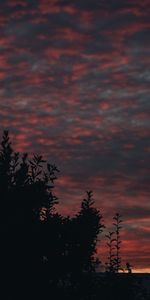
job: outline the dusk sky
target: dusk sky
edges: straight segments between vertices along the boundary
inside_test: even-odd
[[[104,217],[105,223],[108,227],[115,212],[120,212],[123,216],[124,222],[122,250],[123,260],[128,261],[134,266],[134,271],[150,271],[150,196],[150,66],[150,0],[73,0],[0,0],[0,135],[4,129],[8,129],[13,140],[13,144],[16,151],[41,154],[60,169],[59,177],[56,183],[55,193],[59,198],[60,203],[57,207],[60,213],[74,215],[80,208],[80,204],[85,195],[85,191],[90,189],[94,191],[95,206],[100,209]],[[98,252],[101,259],[106,259],[106,249],[102,241],[99,245]]]

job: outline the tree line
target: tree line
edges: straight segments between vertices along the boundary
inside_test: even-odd
[[[55,206],[59,201],[53,192],[55,181],[59,172],[56,166],[45,161],[41,155],[34,155],[31,159],[27,153],[21,154],[13,150],[8,131],[4,131],[1,143],[0,154],[0,205],[1,209],[0,226],[1,245],[0,249],[1,261],[1,274],[3,290],[6,299],[78,299],[97,299],[103,292],[105,295],[102,299],[109,299],[110,294],[106,295],[106,283],[106,279],[97,280],[96,269],[100,262],[96,255],[96,246],[99,237],[104,228],[102,214],[94,205],[93,195],[92,191],[87,191],[86,196],[81,203],[80,209],[73,218],[69,216],[65,217],[57,212]],[[108,250],[108,260],[106,264],[106,272],[109,274],[117,274],[121,269],[120,244],[121,244],[120,233],[122,218],[117,212],[114,217],[114,226],[115,230],[110,232],[106,235]],[[127,269],[131,274],[131,267],[128,262]]]

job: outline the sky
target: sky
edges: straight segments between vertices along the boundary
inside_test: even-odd
[[[111,0],[107,1],[91,0],[1,0],[0,9],[0,134],[5,129],[9,130],[16,151],[41,154],[50,162],[55,163],[60,170],[59,177],[56,184],[55,194],[59,197],[59,204],[57,210],[66,215],[74,215],[80,208],[80,204],[85,195],[85,190],[93,190],[95,205],[102,213],[108,230],[110,230],[113,215],[117,212],[123,215],[122,244],[122,254],[124,261],[130,261],[135,272],[150,272],[150,202],[150,96],[150,0]],[[105,260],[107,250],[103,240],[98,245],[98,256]]]

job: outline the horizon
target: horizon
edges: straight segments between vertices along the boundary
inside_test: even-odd
[[[150,78],[149,66],[150,40],[150,5],[148,0],[139,1],[129,0],[112,1],[84,0],[79,1],[57,0],[52,1],[44,0],[2,0],[0,14],[1,37],[0,44],[0,137],[4,129],[8,129],[14,151],[33,153],[42,155],[51,163],[55,163],[60,171],[54,190],[59,202],[55,209],[64,215],[73,215],[79,210],[81,201],[85,196],[85,191],[92,190],[96,208],[102,213],[107,229],[111,228],[113,215],[118,211],[123,216],[122,243],[122,251],[123,261],[129,261],[133,267],[133,272],[150,272],[150,200],[149,174],[150,150],[150,103],[149,98],[150,90],[149,86]],[[99,241],[98,246],[98,253],[100,260],[106,258],[104,241]]]

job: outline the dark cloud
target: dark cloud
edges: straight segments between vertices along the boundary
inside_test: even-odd
[[[149,1],[145,0],[117,1],[87,1],[40,0],[36,1],[9,0],[1,1],[0,16],[1,37],[0,42],[0,116],[1,130],[8,128],[13,139],[15,150],[23,152],[28,151],[41,153],[57,164],[61,171],[56,190],[60,199],[59,210],[66,214],[70,213],[74,214],[78,210],[85,189],[94,189],[96,205],[104,208],[104,213],[108,222],[115,211],[119,210],[129,222],[126,228],[125,251],[131,257],[135,252],[140,237],[144,239],[146,255],[140,258],[140,251],[134,261],[141,267],[147,266],[146,259],[148,251],[148,237],[147,228],[144,222],[148,222],[149,200],[149,176],[150,130],[149,114],[150,110],[149,93],[149,83],[150,79],[149,66],[149,34],[150,26],[149,19],[150,11]],[[135,222],[134,237],[131,233]]]

